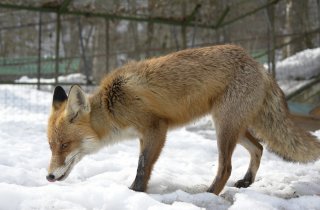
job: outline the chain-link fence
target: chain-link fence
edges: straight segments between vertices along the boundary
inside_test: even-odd
[[[99,82],[104,75],[131,59],[138,60],[170,53],[181,49],[228,43],[239,44],[245,48],[257,59],[262,63],[268,64],[270,71],[276,71],[274,62],[302,49],[320,47],[320,18],[319,1],[311,0],[304,2],[302,7],[298,0],[286,1],[277,0],[243,1],[230,0],[224,1],[196,0],[198,1],[142,0],[112,1],[90,0],[85,1],[59,0],[24,1],[16,0],[7,1],[1,0],[0,8],[0,83],[6,85],[1,85],[0,99],[1,103],[10,105],[16,96],[12,96],[8,83],[14,88],[25,89],[24,95],[34,88],[51,91],[55,85],[63,85],[68,89],[69,85],[76,83],[81,84],[91,89]]]

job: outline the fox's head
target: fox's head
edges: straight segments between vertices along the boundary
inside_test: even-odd
[[[48,139],[50,147],[52,153],[51,160],[48,171],[47,180],[52,182],[64,180],[69,174],[72,169],[81,159],[85,155],[94,151],[94,139],[97,139],[97,135],[91,127],[90,124],[90,112],[91,110],[88,96],[83,92],[79,86],[74,86],[70,89],[69,96],[68,96],[61,86],[57,86],[54,91],[52,106],[52,109],[48,124]]]

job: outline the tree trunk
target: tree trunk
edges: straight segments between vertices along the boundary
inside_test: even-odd
[[[147,31],[146,48],[146,57],[151,57],[153,55],[151,51],[152,47],[152,43],[154,34],[154,23],[150,22],[148,22],[147,25]],[[148,10],[151,17],[153,12],[156,1],[154,0],[148,0]]]
[[[182,24],[181,29],[181,33],[182,45],[182,49],[186,49],[187,47],[187,33],[186,26],[183,26]],[[184,18],[186,18],[186,15],[187,5],[185,1],[183,1],[181,2],[182,16]]]
[[[310,23],[308,15],[308,11],[309,1],[307,0],[303,1],[299,0],[286,0],[286,20],[285,24],[286,32],[291,36],[285,37],[285,42],[290,42],[293,38],[298,38],[296,41],[286,46],[283,53],[284,57],[290,56],[306,48],[311,48],[313,47],[311,35],[307,33],[310,29]]]
[[[134,47],[133,52],[135,52],[131,55],[133,59],[138,60],[140,59],[140,54],[141,52],[139,43],[139,39],[138,24],[136,21],[130,21],[129,26],[132,33],[132,37],[133,49]],[[133,11],[134,15],[136,14],[136,0],[128,0],[130,6],[132,11]]]
[[[93,51],[95,56],[93,58],[93,69],[92,67],[93,73],[93,78],[98,84],[106,73],[106,68],[105,56],[99,56],[103,53],[104,49],[103,47],[105,42],[105,29],[102,23],[104,23],[99,21],[99,22],[95,24],[95,28],[93,36],[94,49]]]
[[[286,0],[286,6],[285,23],[285,33],[287,34],[291,34],[293,30],[292,29],[292,19],[293,17],[292,12],[293,14],[292,5],[293,4],[292,1],[294,0]],[[289,44],[290,45],[286,45],[283,49],[283,58],[285,58],[293,54],[292,51],[292,46]],[[286,36],[284,39],[284,43],[288,43],[292,40],[292,37],[290,36]]]

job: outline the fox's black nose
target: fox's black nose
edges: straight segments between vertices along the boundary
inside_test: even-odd
[[[55,180],[55,176],[52,174],[50,174],[46,176],[47,180],[50,182],[54,182]]]

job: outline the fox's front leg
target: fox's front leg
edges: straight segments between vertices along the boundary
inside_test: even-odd
[[[135,179],[130,188],[131,189],[136,191],[140,191],[142,192],[146,190],[148,181],[150,177],[154,163],[155,163],[159,156],[163,147],[166,138],[167,128],[168,128],[167,123],[163,120],[154,120],[144,132],[142,137],[140,140],[140,153],[138,165],[137,172]]]

